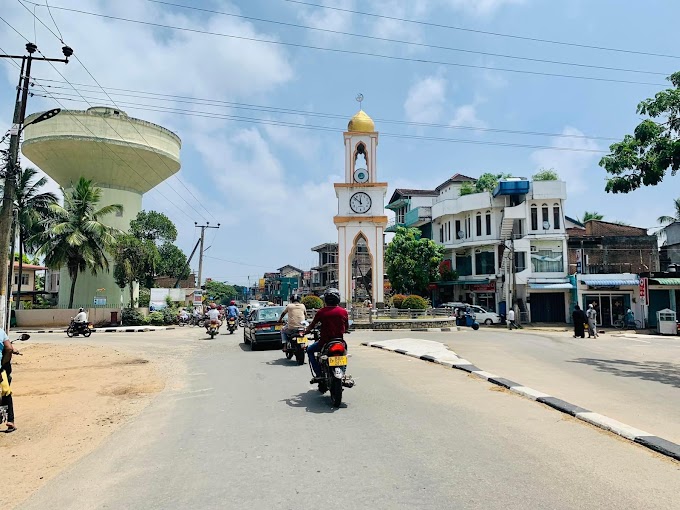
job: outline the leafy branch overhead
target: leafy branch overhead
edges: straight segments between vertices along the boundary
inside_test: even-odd
[[[649,98],[639,103],[637,109],[638,114],[651,117],[642,121],[635,129],[633,135],[626,135],[623,140],[610,146],[610,154],[602,158],[599,164],[611,175],[606,184],[606,192],[627,193],[640,187],[660,184],[668,170],[674,176],[680,167],[680,141],[678,137],[680,130],[680,72],[676,72],[668,78],[674,87],[657,93],[653,98]]]
[[[433,240],[421,237],[421,233],[418,229],[399,227],[392,241],[386,249],[385,258],[386,271],[393,288],[398,292],[415,293],[425,293],[429,284],[439,279],[439,266],[443,258],[443,247],[436,244]]]

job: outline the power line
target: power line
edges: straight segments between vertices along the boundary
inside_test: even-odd
[[[100,143],[115,156],[119,159],[133,172],[146,181],[150,186],[152,183],[148,181],[144,175],[138,172],[133,168],[122,158],[114,151],[109,146],[102,138],[97,135],[83,123],[78,118],[78,117],[68,110],[62,103],[39,84],[38,84],[53,100],[63,108],[63,112],[69,115],[81,125],[86,130],[92,134],[96,143]],[[167,201],[177,208],[182,214],[188,214],[181,209],[158,190],[153,190],[158,192]],[[17,30],[2,17],[0,19],[13,29],[16,33],[26,40],[28,40]],[[132,178],[132,174],[127,174]],[[41,54],[40,50],[36,50]],[[55,152],[55,157],[58,157]]]
[[[347,119],[347,115],[307,111],[298,109],[266,106],[204,98],[193,98],[189,96],[183,96],[108,87],[103,87],[110,91],[117,91],[134,92],[130,94],[111,92],[115,96],[130,97],[142,99],[151,99],[159,101],[173,101],[181,103],[228,107],[234,109],[250,110],[263,112],[337,119]],[[620,139],[615,137],[592,136],[530,131],[443,124],[406,121],[389,119],[375,118],[374,120],[378,122],[411,126],[466,130],[540,136],[615,141]],[[52,85],[44,85],[45,87],[71,91],[71,88]],[[43,82],[62,83],[61,81],[41,78],[34,78]],[[72,85],[85,87],[96,88],[92,85],[75,83]],[[86,93],[94,91],[82,91]]]
[[[379,14],[331,6],[316,4],[298,0],[283,0],[287,2],[324,9],[332,10],[397,21],[408,23],[480,34],[513,39],[557,45],[567,46],[605,51],[625,53],[676,59],[680,59],[680,56],[665,54],[632,50],[617,48],[583,44],[565,41],[559,41],[519,35],[480,30],[419,20],[414,20]]]
[[[266,266],[250,264],[234,261],[229,260],[225,259],[206,255],[205,258],[208,258],[237,265],[238,265],[261,268],[267,269],[271,269],[271,267],[270,266]]]
[[[268,119],[254,118],[220,114],[160,106],[120,102],[124,106],[129,106],[141,110],[175,114],[203,118],[208,118],[240,122],[297,128],[315,131],[338,132],[343,132],[343,129],[324,126],[287,122]],[[455,143],[464,143],[476,145],[482,145],[536,149],[545,149],[566,152],[578,152],[603,154],[607,151],[591,149],[584,149],[527,144],[451,138],[385,132],[381,132],[381,137],[422,140]],[[63,97],[62,93],[60,98],[66,100],[89,103],[86,99],[81,100],[71,97]]]
[[[254,21],[321,32],[386,42],[457,52],[487,56],[543,63],[624,72],[667,76],[672,73],[630,69],[551,60],[514,55],[494,53],[468,49],[428,44],[419,42],[388,38],[329,29],[281,21],[255,17],[196,7],[159,0],[145,0],[149,2],[214,14]]]
[[[175,174],[160,154],[153,150],[151,152],[157,157],[170,173],[170,176],[175,178],[182,186],[207,213],[214,219],[216,219],[212,214],[193,193]],[[115,102],[107,92],[101,86],[94,76],[79,58],[75,52],[73,56],[97,85],[114,105],[118,108]],[[21,0],[17,1],[59,40],[65,44],[62,38],[58,36],[39,18],[24,5]],[[129,123],[150,149],[153,149],[150,143],[129,118],[123,117]],[[80,94],[59,71],[57,71],[62,77],[74,90]],[[158,177],[162,177],[150,166],[147,162],[147,166],[153,170]],[[111,128],[115,130],[107,121],[105,121]],[[179,195],[187,204],[189,202]],[[193,210],[201,216],[203,216],[195,209]],[[52,65],[53,68],[57,69]],[[175,191],[178,195],[180,194]]]
[[[512,73],[592,81],[644,85],[662,86],[665,84],[653,82],[646,82],[599,77],[555,73],[489,66],[423,59],[335,48],[316,46],[304,44],[249,37],[169,25],[147,21],[139,20],[63,7],[53,6],[51,8],[98,17],[154,27],[188,32],[273,45],[299,48],[343,54],[365,56],[397,61],[421,63],[476,69],[492,70]]]

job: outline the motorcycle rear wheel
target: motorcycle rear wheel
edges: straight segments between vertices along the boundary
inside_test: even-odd
[[[295,354],[291,351],[289,350],[285,352],[286,359],[291,360],[293,356]]]
[[[88,328],[84,330],[82,334],[83,334],[83,336],[87,338],[88,337],[91,335],[92,331],[92,330]]]
[[[295,354],[296,360],[298,365],[303,365],[305,361],[305,355],[304,350],[298,350]]]
[[[333,377],[331,381],[330,392],[331,400],[333,408],[339,408],[341,404],[342,400],[342,394],[343,390],[342,385],[342,380]]]

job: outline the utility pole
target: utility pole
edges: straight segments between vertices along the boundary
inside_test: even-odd
[[[217,224],[217,226],[211,226],[207,221],[205,225],[199,225],[195,221],[195,227],[201,229],[200,241],[199,256],[198,282],[198,287],[200,288],[202,284],[202,271],[203,265],[204,243],[204,237],[205,229],[210,228],[219,229],[220,223]]]
[[[68,63],[68,58],[73,54],[73,50],[66,45],[62,49],[65,59],[57,59],[32,56],[37,50],[37,46],[30,42],[26,44],[27,55],[0,55],[0,58],[7,58],[15,60],[21,60],[21,71],[18,85],[9,146],[7,166],[5,170],[4,195],[0,209],[0,252],[3,258],[7,256],[9,250],[11,225],[13,221],[13,214],[16,186],[16,176],[18,165],[19,148],[21,133],[24,127],[32,61],[34,60],[54,62]],[[8,264],[0,263],[0,325],[3,329],[8,330],[10,313],[7,306],[8,298],[11,294],[11,286],[8,287],[8,274],[13,264],[13,260]],[[58,114],[60,110],[52,110],[49,115],[45,114],[35,119],[32,123],[43,121]]]

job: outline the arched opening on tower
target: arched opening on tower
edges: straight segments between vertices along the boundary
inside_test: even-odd
[[[362,302],[367,299],[372,300],[372,265],[373,258],[368,246],[368,241],[363,233],[359,233],[355,238],[349,261],[349,266],[351,269],[351,298],[347,299],[354,303]]]
[[[365,182],[368,178],[368,155],[365,143],[361,142],[357,144],[354,156],[354,177],[355,181],[360,182]]]

